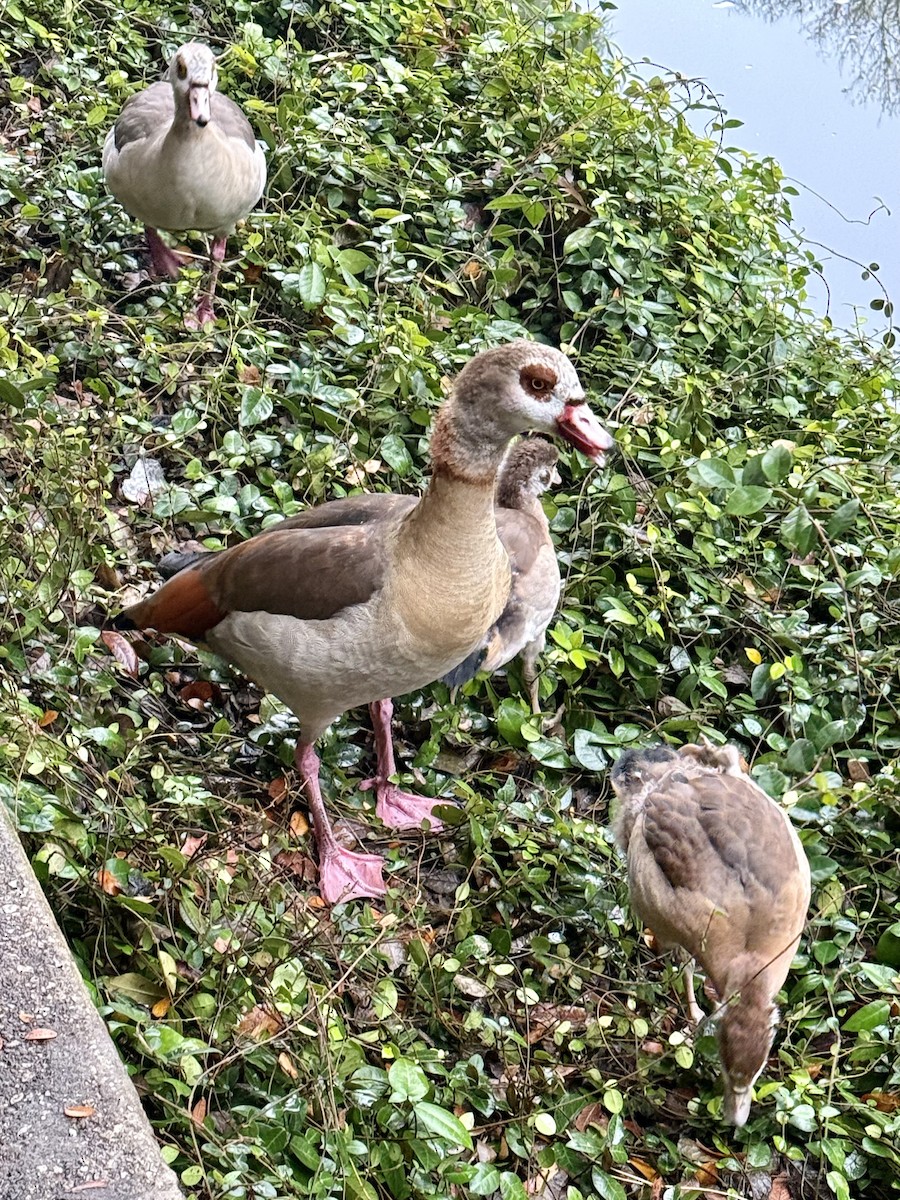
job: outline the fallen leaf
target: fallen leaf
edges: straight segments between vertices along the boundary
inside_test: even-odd
[[[251,385],[258,384],[261,379],[261,372],[257,366],[250,364],[241,367],[238,374],[241,383]],[[255,272],[257,280],[261,274],[262,268],[258,266],[254,266],[244,269],[245,278],[247,282],[251,282],[249,277],[251,272]]]
[[[186,836],[180,850],[189,859],[203,847],[209,837],[205,833],[201,835],[190,835]]]
[[[105,1188],[109,1186],[109,1180],[105,1178],[89,1181],[73,1186],[68,1189],[72,1194],[94,1189]]]
[[[862,1095],[863,1101],[873,1101],[877,1111],[888,1113],[892,1113],[900,1109],[900,1093],[875,1092],[871,1092]]]
[[[31,1021],[35,1019],[34,1014],[22,1011],[19,1011],[19,1017],[20,1021],[25,1022]]]
[[[278,1063],[282,1070],[293,1080],[298,1079],[298,1072],[290,1056],[287,1052],[283,1052],[278,1055]]]
[[[309,822],[305,815],[298,810],[292,813],[289,824],[290,835],[298,840],[306,837],[309,831]]]
[[[582,1108],[574,1117],[573,1124],[577,1131],[582,1132],[590,1125],[594,1125],[604,1131],[608,1125],[608,1118],[600,1102],[594,1102]]]
[[[130,642],[119,633],[113,630],[105,630],[101,632],[100,639],[107,647],[129,676],[137,678],[139,671],[139,664],[137,656]]]
[[[645,1053],[655,1055],[662,1054],[664,1050],[663,1044],[658,1041],[651,1040],[643,1041],[641,1048]]]
[[[280,868],[296,876],[305,882],[315,882],[317,875],[317,869],[311,858],[307,855],[299,851],[293,851],[281,850],[273,856],[273,863]]]
[[[26,106],[32,114],[39,115],[42,111],[42,103],[40,97],[36,96],[31,96],[26,102]]]
[[[119,895],[122,891],[120,884],[112,873],[101,867],[97,874],[98,881],[103,892],[108,895],[113,896]]]
[[[48,1028],[41,1028],[37,1027],[30,1030],[24,1035],[23,1040],[28,1041],[45,1041],[55,1039],[58,1035],[55,1030]]]
[[[65,1115],[71,1118],[82,1119],[95,1115],[95,1109],[91,1105],[83,1104],[78,1104],[65,1106],[63,1110]]]
[[[715,1161],[707,1161],[699,1165],[695,1173],[695,1179],[701,1187],[710,1188],[714,1186],[718,1179],[718,1168]]]
[[[246,284],[252,285],[259,282],[263,274],[264,269],[262,264],[246,264],[242,269]],[[256,379],[259,379],[258,369]],[[247,370],[256,368],[245,368]]]
[[[848,771],[849,777],[852,782],[866,782],[870,777],[870,772],[867,764],[865,760],[857,759],[850,759],[848,762]]]
[[[792,1200],[793,1194],[789,1185],[789,1177],[783,1173],[772,1178],[768,1200]]]
[[[207,1113],[207,1102],[205,1098],[201,1098],[194,1106],[191,1110],[190,1115],[192,1123],[198,1127],[202,1127],[204,1121]]]
[[[638,1158],[632,1157],[628,1159],[629,1164],[643,1176],[648,1181],[653,1182],[659,1177],[659,1173],[652,1165]]]
[[[240,1035],[247,1036],[259,1041],[278,1034],[284,1027],[283,1019],[276,1011],[265,1006],[257,1005],[244,1015],[236,1027],[235,1032]]]
[[[232,935],[228,935],[227,937],[220,936],[215,939],[213,945],[216,951],[223,954],[228,952],[232,947]]]
[[[45,728],[54,722],[59,715],[59,712],[55,710],[49,709],[44,712],[38,722],[39,727]]]
[[[276,802],[283,800],[287,793],[288,789],[287,782],[283,776],[278,776],[270,781],[267,787],[267,793],[272,800]]]
[[[212,682],[204,680],[191,681],[179,690],[179,698],[184,702],[199,701],[202,705],[211,701],[215,698],[218,690]]]
[[[153,1004],[151,1011],[151,1015],[157,1019],[164,1017],[168,1011],[171,1005],[171,999],[167,996]]]

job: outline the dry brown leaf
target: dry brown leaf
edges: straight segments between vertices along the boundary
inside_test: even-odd
[[[772,1178],[768,1200],[792,1200],[792,1193],[788,1182],[789,1178],[786,1174],[782,1173]]]
[[[228,952],[232,947],[232,939],[230,935],[227,937],[220,936],[215,939],[213,945],[216,951],[223,954]]]
[[[873,1101],[877,1111],[888,1113],[892,1113],[900,1109],[900,1093],[876,1092],[871,1092],[862,1095],[863,1101]]]
[[[35,1018],[34,1014],[22,1011],[19,1011],[19,1017],[20,1021],[24,1022],[28,1022],[34,1020]]]
[[[189,859],[201,849],[206,843],[208,836],[206,833],[198,836],[194,835],[190,835],[186,836],[180,850]]]
[[[137,656],[130,642],[119,633],[113,630],[105,630],[101,632],[100,639],[107,647],[129,676],[137,678],[139,670],[139,664]]]
[[[261,377],[261,373],[257,366],[251,364],[242,366],[239,371],[239,379],[241,383],[250,385],[259,384]],[[244,269],[245,277],[250,283],[248,276],[251,271],[255,271],[257,279],[261,273],[262,267],[250,267]]]
[[[282,1070],[293,1080],[298,1079],[298,1072],[290,1056],[287,1052],[281,1052],[278,1056],[278,1063]]]
[[[38,722],[39,727],[46,728],[58,718],[59,714],[57,710],[48,709],[42,715]]]
[[[201,707],[216,698],[218,690],[214,684],[205,680],[194,680],[183,686],[178,693],[181,700],[193,707]]]
[[[108,895],[113,896],[118,895],[123,891],[115,876],[110,872],[101,867],[97,874],[98,881],[103,892]]]
[[[297,877],[305,882],[314,882],[317,877],[317,869],[311,858],[307,855],[299,851],[291,851],[281,850],[273,856],[273,863],[282,869]]]
[[[870,770],[865,760],[857,759],[850,759],[848,762],[848,771],[849,777],[852,782],[866,782],[870,777]]]
[[[270,798],[276,802],[280,802],[287,795],[288,789],[287,782],[283,776],[279,776],[270,781],[267,787],[267,792]]]
[[[252,285],[258,283],[263,274],[264,268],[262,264],[248,264],[243,266],[242,270],[246,283]],[[257,380],[259,379],[259,375],[257,371]],[[249,370],[252,368],[245,368]]]
[[[95,1110],[93,1106],[85,1104],[66,1105],[63,1110],[65,1115],[71,1118],[78,1119],[83,1119],[95,1115]]]
[[[653,1182],[660,1176],[655,1167],[641,1159],[634,1157],[628,1159],[629,1164],[648,1181]]]
[[[646,1054],[658,1055],[663,1053],[664,1049],[663,1044],[658,1041],[652,1040],[647,1040],[642,1043],[642,1049]]]
[[[258,1004],[244,1015],[236,1027],[235,1033],[260,1041],[277,1034],[284,1028],[283,1020],[276,1010]]]
[[[57,1031],[49,1028],[41,1028],[37,1027],[30,1030],[24,1035],[23,1040],[28,1041],[42,1041],[53,1040],[58,1036]]]
[[[582,1108],[574,1117],[573,1124],[576,1130],[583,1133],[589,1125],[595,1125],[604,1131],[608,1125],[608,1118],[600,1102],[594,1102]]]
[[[194,1106],[191,1110],[190,1115],[192,1123],[198,1127],[202,1127],[204,1121],[207,1113],[207,1102],[205,1098],[201,1098]]]
[[[165,997],[154,1003],[151,1009],[151,1014],[154,1018],[159,1019],[165,1016],[171,1006],[171,997]]]
[[[305,838],[309,832],[309,822],[306,816],[302,812],[298,810],[291,815],[289,826],[291,836],[299,840]]]
[[[695,1178],[700,1186],[710,1188],[716,1184],[718,1179],[718,1169],[716,1161],[707,1161],[699,1165],[695,1173]]]
[[[473,280],[477,279],[482,273],[482,265],[476,260],[471,260],[462,267],[462,272],[468,279]]]

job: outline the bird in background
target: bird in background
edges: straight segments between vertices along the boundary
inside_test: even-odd
[[[313,818],[322,895],[330,902],[385,893],[381,858],[348,849],[337,840],[322,797],[315,742],[343,711],[368,703],[376,728],[376,740],[390,741],[389,698],[424,687],[452,670],[477,648],[508,602],[511,584],[510,559],[500,537],[494,499],[496,480],[510,440],[528,429],[560,437],[599,462],[615,444],[589,408],[574,366],[561,351],[523,339],[480,353],[463,368],[435,419],[431,440],[432,475],[420,500],[376,521],[317,527],[283,524],[220,553],[204,557],[179,572],[150,597],[126,609],[114,623],[120,628],[149,628],[201,640],[292,709],[301,724],[295,759]],[[379,790],[379,816],[403,828],[431,821],[435,800],[392,787]]]
[[[250,213],[263,194],[266,181],[266,158],[243,111],[231,100],[217,91],[217,60],[207,45],[191,41],[181,46],[171,58],[166,78],[129,97],[105,140],[101,162],[107,187],[130,215],[144,224],[153,268],[159,274],[177,277],[182,259],[161,239],[158,230],[174,231],[197,230],[210,234],[209,277],[194,316],[185,320],[190,327],[201,327],[215,318],[213,300],[229,232]]]
[[[788,816],[748,775],[739,752],[734,746],[716,746],[689,744],[676,751],[663,744],[624,752],[613,767],[610,779],[620,803],[613,825],[615,840],[627,857],[631,904],[638,917],[651,928],[662,947],[679,947],[702,966],[717,995],[720,1007],[714,1018],[724,1087],[723,1118],[742,1127],[749,1117],[753,1084],[766,1064],[779,1016],[774,1000],[784,982],[805,924],[810,898],[810,865]],[[685,989],[691,1018],[699,1023],[703,1017],[694,995],[691,961],[685,971]]]
[[[555,446],[541,438],[530,438],[512,446],[499,476],[496,493],[497,513],[518,513],[516,521],[509,520],[509,534],[502,537],[510,557],[512,576],[510,595],[501,616],[486,634],[482,644],[443,680],[450,685],[459,686],[480,671],[493,673],[521,654],[523,675],[533,714],[541,713],[537,661],[545,646],[547,628],[556,610],[561,590],[560,570],[547,519],[540,498],[550,487],[561,482],[556,466],[559,455]]]

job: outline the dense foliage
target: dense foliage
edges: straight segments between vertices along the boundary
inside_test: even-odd
[[[734,123],[711,111],[708,134],[696,133],[709,98],[678,78],[641,79],[606,47],[597,17],[564,5],[273,0],[126,4],[8,2],[0,43],[3,79],[0,174],[0,501],[4,515],[0,567],[0,785],[185,1188],[196,1197],[396,1196],[619,1197],[712,1191],[797,1196],[878,1197],[895,1194],[900,1164],[898,783],[900,634],[897,375],[889,326],[880,343],[836,334],[804,308],[804,282],[815,263],[790,232],[790,197],[776,163],[725,147]],[[598,408],[616,428],[622,456],[602,475],[569,451],[563,488],[547,499],[566,580],[541,683],[546,722],[532,718],[515,676],[472,682],[454,702],[440,685],[400,703],[403,770],[463,805],[452,835],[379,841],[397,885],[382,910],[358,903],[326,911],[316,894],[302,815],[291,817],[293,718],[205,652],[170,640],[129,643],[100,629],[103,617],[154,581],[153,560],[189,536],[216,548],[319,500],[361,488],[420,488],[430,419],[447,377],[479,347],[524,333],[569,347]],[[713,1040],[688,1028],[671,966],[654,961],[626,908],[621,869],[608,840],[606,767],[621,747],[660,737],[680,743],[701,733],[738,742],[771,795],[786,797],[812,862],[815,891],[808,935],[787,986],[782,1034],[746,1131],[721,1127]],[[220,84],[245,106],[270,154],[269,200],[233,243],[216,329],[190,335],[181,326],[198,274],[169,285],[145,280],[139,232],[102,188],[98,147],[121,102],[189,35],[225,49]],[[368,730],[348,715],[322,750],[331,793],[347,818],[371,803],[356,787],[371,753]]]

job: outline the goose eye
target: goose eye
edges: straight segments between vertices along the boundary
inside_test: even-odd
[[[177,75],[180,80],[186,79],[188,72],[187,67],[183,60],[180,58],[176,60],[176,69]]]
[[[556,377],[552,372],[546,371],[538,367],[525,367],[520,374],[520,382],[524,390],[536,397],[545,398],[551,392],[557,381]]]

